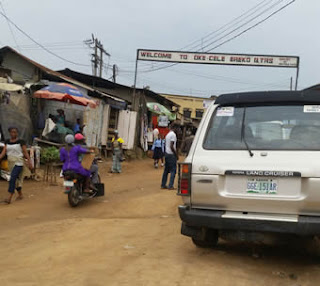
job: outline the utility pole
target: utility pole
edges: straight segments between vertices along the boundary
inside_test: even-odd
[[[98,75],[98,65],[99,67],[99,77],[102,77],[103,65],[103,56],[104,54],[109,57],[110,57],[110,54],[106,52],[101,42],[96,38],[95,38],[93,34],[92,35],[92,39],[86,40],[84,42],[88,47],[94,50],[94,53],[92,53],[92,57],[91,61],[93,66],[93,75],[96,76]],[[100,53],[98,54],[98,49]]]
[[[118,68],[117,65],[114,64],[113,67],[113,74],[112,79],[113,77],[113,82],[116,83],[116,77],[118,72]]]
[[[98,62],[99,60],[97,52],[98,48],[98,40],[96,39],[94,39],[94,44],[95,42],[94,49],[94,55],[93,59],[94,69],[94,76],[97,76],[97,72]],[[94,37],[93,34],[92,36]]]
[[[99,75],[100,79],[102,77],[103,63],[103,50],[104,52],[103,47],[101,44],[102,49],[101,47],[100,50],[100,66]]]

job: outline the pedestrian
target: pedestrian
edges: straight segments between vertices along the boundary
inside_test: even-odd
[[[159,129],[157,128],[156,127],[153,131],[153,140],[155,140],[159,138]]]
[[[179,160],[177,149],[177,138],[178,126],[174,121],[170,126],[170,130],[168,134],[166,135],[165,140],[165,166],[162,178],[161,187],[163,189],[175,190],[174,189],[174,183],[176,172],[178,158]],[[169,186],[167,186],[167,181],[168,175],[170,172],[170,177]]]
[[[30,170],[32,169],[32,165],[27,149],[25,141],[21,139],[19,139],[18,134],[18,129],[15,127],[10,127],[8,130],[10,134],[10,139],[5,141],[5,145],[0,155],[0,160],[2,160],[6,154],[7,155],[9,168],[10,172],[10,178],[8,190],[9,194],[8,200],[7,198],[4,203],[10,204],[13,196],[16,189],[18,193],[17,201],[23,199],[22,189],[23,179],[24,178],[23,171],[25,160],[26,158],[27,162],[26,163]]]
[[[75,134],[80,133],[81,133],[81,123],[79,118],[78,118],[75,125],[74,126],[73,130]]]
[[[64,110],[60,109],[57,109],[58,116],[57,114],[56,119],[56,123],[61,125],[64,126],[65,126],[65,115]]]
[[[183,143],[182,142],[181,151],[184,155],[188,156],[189,152],[193,142],[195,135],[194,136],[194,131],[192,131],[188,130],[186,133],[186,137]]]
[[[121,167],[121,163],[123,158],[123,154],[122,145],[124,142],[124,141],[119,135],[117,130],[114,131],[115,135],[114,138],[112,140],[112,147],[113,159],[113,163],[111,171],[113,173],[121,173],[122,169]]]
[[[158,168],[159,160],[161,160],[161,164],[162,168],[164,165],[163,161],[164,151],[164,140],[160,137],[162,137],[160,134],[159,138],[155,139],[152,147],[154,163],[154,167],[157,168]]]

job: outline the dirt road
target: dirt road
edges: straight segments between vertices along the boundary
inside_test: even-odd
[[[101,165],[103,181],[106,185],[106,196],[87,202],[76,208],[69,207],[61,186],[55,187],[27,181],[25,185],[25,200],[6,205],[0,205],[0,285],[150,285],[264,285],[306,285],[320,285],[320,262],[310,257],[283,247],[260,247],[259,252],[263,255],[256,259],[250,246],[221,242],[218,248],[214,250],[196,248],[189,238],[180,235],[180,221],[176,211],[181,199],[172,191],[160,190],[159,185],[162,170],[153,170],[151,160],[125,163],[123,175],[107,174],[108,162]],[[0,198],[5,197],[7,185],[5,181],[0,181]]]

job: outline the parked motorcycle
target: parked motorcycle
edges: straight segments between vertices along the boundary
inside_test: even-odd
[[[94,185],[96,189],[89,193],[85,192],[84,191],[84,184],[85,178],[82,176],[72,171],[67,171],[63,173],[64,177],[64,185],[65,189],[64,193],[68,195],[68,201],[71,207],[75,207],[78,206],[81,201],[94,198],[95,197],[104,196],[104,184],[98,183]],[[99,179],[100,181],[100,176]]]

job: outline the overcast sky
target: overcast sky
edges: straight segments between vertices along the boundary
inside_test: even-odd
[[[194,46],[186,50],[194,51],[213,41],[218,41],[203,51],[211,48],[265,18],[273,12],[290,2],[290,0],[168,0],[157,1],[151,0],[93,0],[89,1],[81,0],[0,0],[8,17],[33,38],[57,54],[71,61],[89,66],[75,65],[56,58],[38,47],[12,26],[13,33],[21,53],[50,68],[56,70],[67,68],[90,74],[93,70],[90,66],[90,49],[83,44],[83,40],[90,38],[92,32],[100,39],[107,51],[111,54],[109,65],[117,64],[119,72],[116,82],[129,85],[133,84],[136,52],[137,48],[171,50],[178,50],[194,42]],[[320,64],[319,50],[320,46],[320,36],[318,38],[320,6],[320,0],[296,0],[294,3],[246,33],[214,50],[212,52],[288,55],[300,56],[300,67],[299,89],[320,83],[320,75],[318,71]],[[295,69],[266,68],[183,64],[153,72],[140,72],[168,65],[161,63],[139,62],[138,87],[148,86],[156,92],[202,96],[206,97],[228,92],[259,90],[290,89],[290,77],[295,78]],[[5,19],[0,15],[0,45],[17,46]],[[224,29],[207,37],[209,33],[213,32],[246,12],[245,16],[233,22]],[[111,78],[111,70],[104,70],[103,78]],[[220,40],[219,39],[234,29],[238,30]],[[250,21],[255,16],[262,14],[257,19]],[[240,28],[245,23],[249,23]]]

